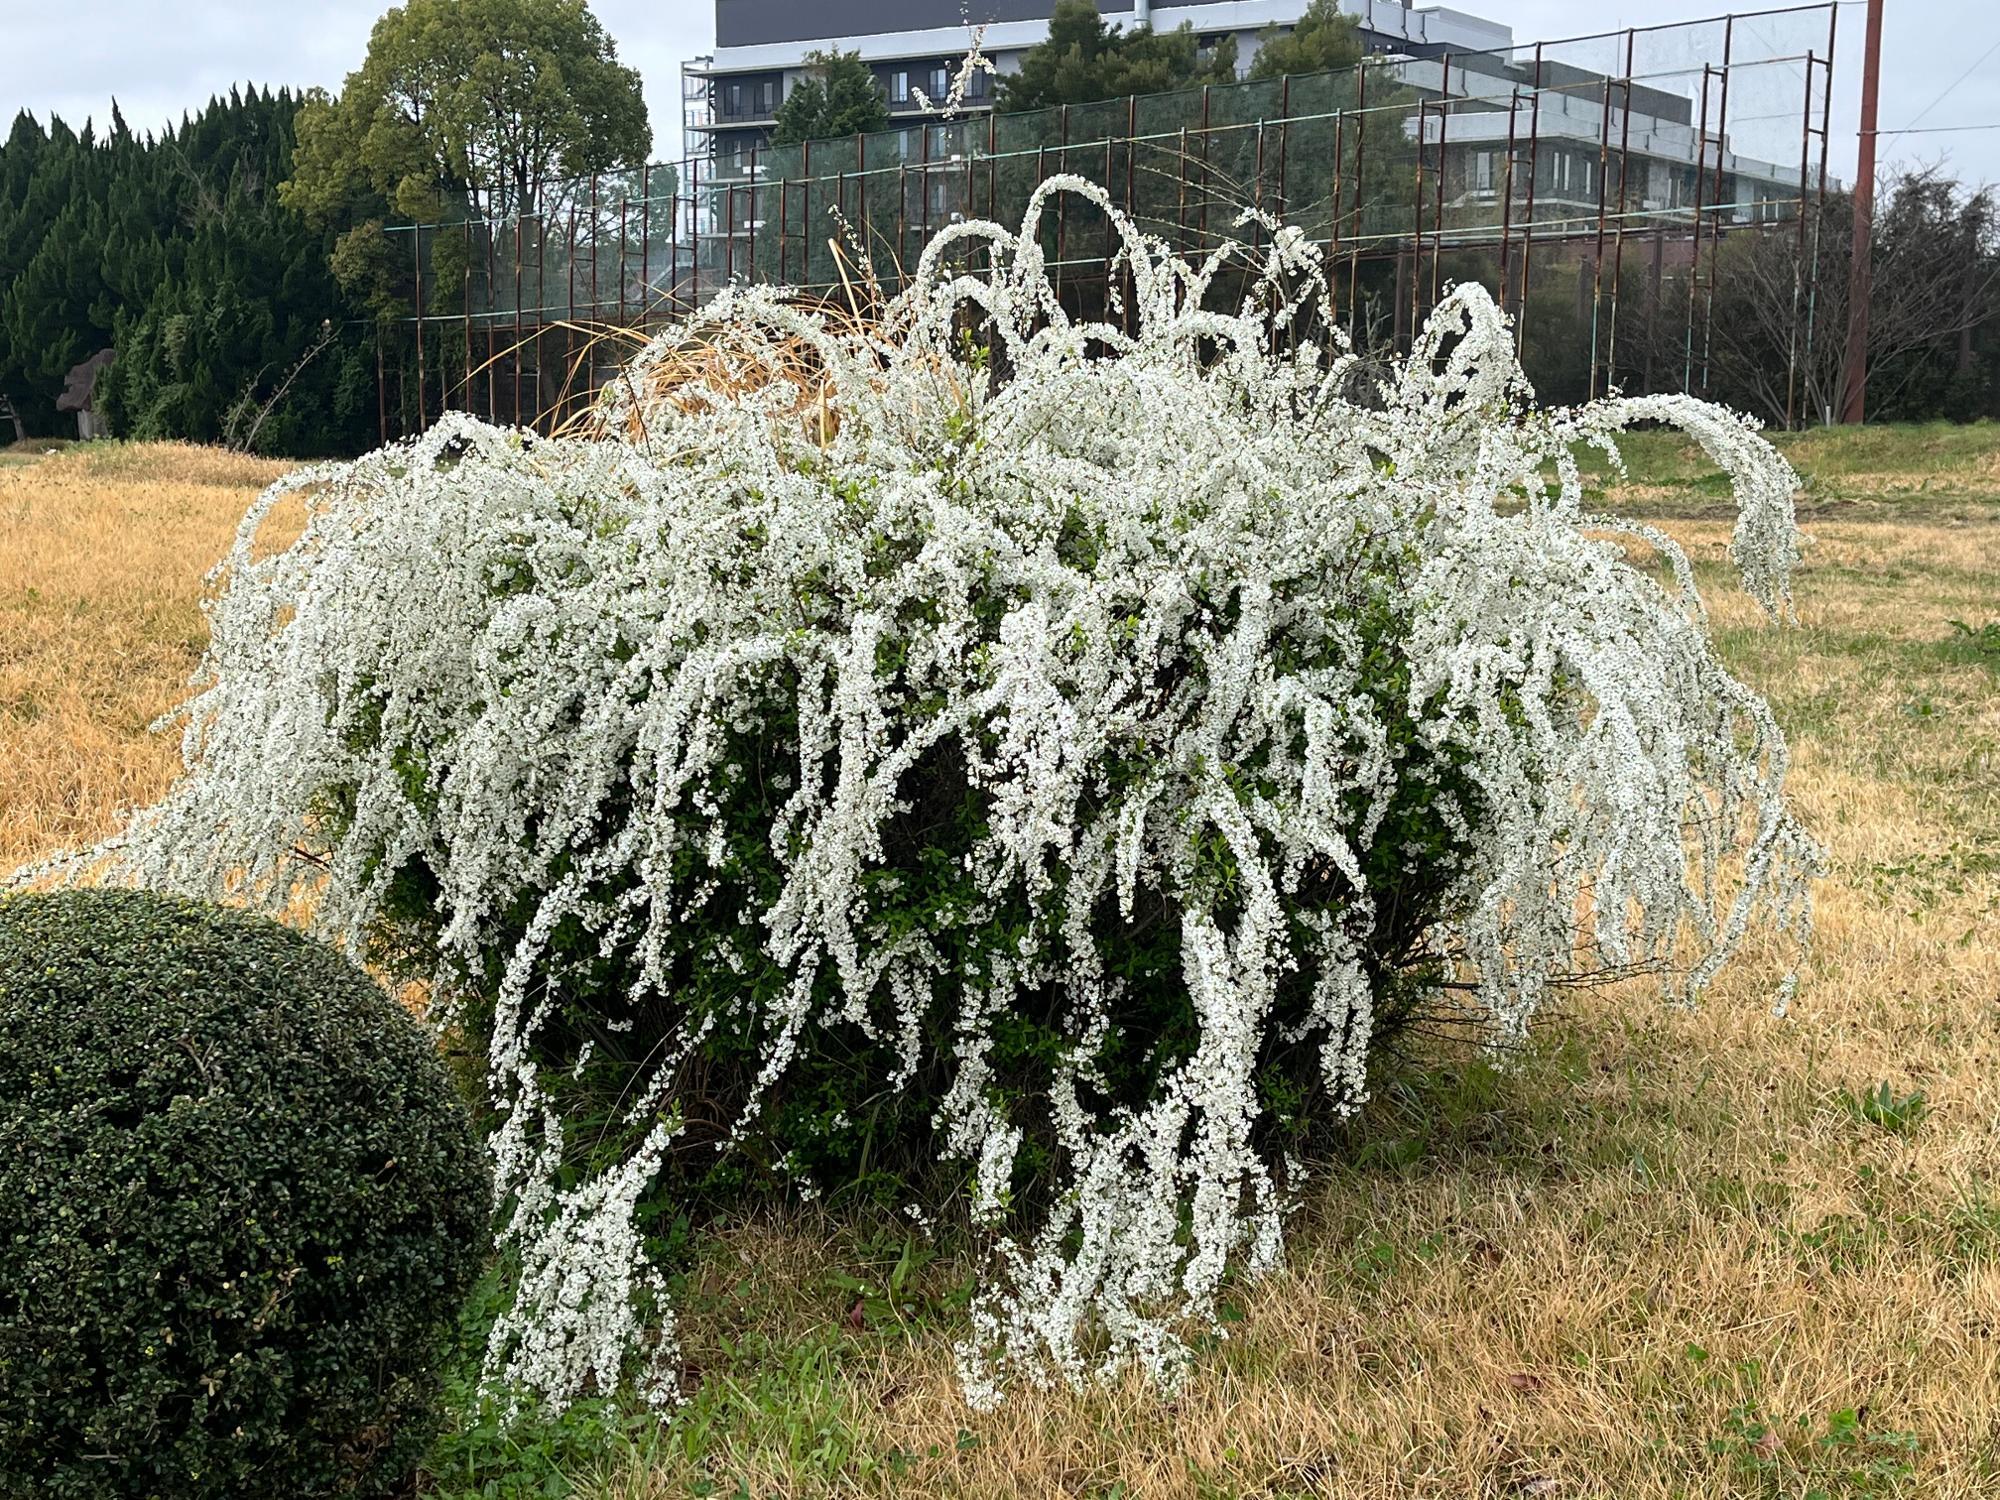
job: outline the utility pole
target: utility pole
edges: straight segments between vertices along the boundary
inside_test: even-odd
[[[1884,0],[1867,0],[1867,14],[1858,165],[1853,197],[1853,241],[1849,297],[1849,321],[1844,371],[1844,405],[1841,417],[1843,424],[1858,425],[1865,421],[1868,368],[1869,307],[1872,290],[1872,236],[1877,152],[1881,41]]]

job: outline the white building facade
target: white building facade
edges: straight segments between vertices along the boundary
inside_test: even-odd
[[[971,40],[968,25],[984,27],[983,49],[1001,74],[1015,72],[1023,52],[1047,39],[1052,0],[716,0],[717,51],[683,65],[685,120],[692,151],[715,158],[736,158],[768,142],[778,106],[806,71],[806,54],[830,49],[857,53],[876,75],[896,127],[938,118],[918,99],[942,100]],[[1505,51],[1514,45],[1511,28],[1455,9],[1407,6],[1392,0],[1341,0],[1342,11],[1355,17],[1363,45],[1370,52],[1430,57],[1453,53]],[[1169,30],[1189,25],[1205,50],[1233,37],[1240,71],[1248,69],[1263,35],[1273,27],[1286,32],[1303,14],[1310,0],[1196,0],[1192,3],[1156,4],[1149,0],[1101,0],[1098,7],[1108,24]],[[983,112],[992,108],[991,79],[980,77],[962,103],[962,112]]]

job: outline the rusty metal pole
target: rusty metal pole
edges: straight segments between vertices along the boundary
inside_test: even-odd
[[[486,269],[484,292],[484,352],[487,377],[487,421],[497,425],[499,421],[497,386],[496,320],[498,315],[495,304],[497,279],[497,252],[495,244],[495,223],[488,209],[489,217],[483,220]]]
[[[1261,116],[1256,125],[1253,170],[1253,207],[1261,214],[1263,207],[1263,186],[1266,122]],[[1251,233],[1250,241],[1253,252],[1258,244],[1259,219],[1253,218],[1250,222]]]
[[[857,195],[854,218],[855,230],[853,239],[856,250],[865,258],[865,266],[861,268],[870,287],[879,286],[879,281],[873,274],[873,256],[872,231],[868,205],[868,186],[865,156],[865,135],[857,130],[855,134],[855,147]]]
[[[1210,164],[1211,158],[1210,124],[1211,118],[1211,85],[1203,84],[1202,89],[1201,120],[1199,130],[1203,151],[1201,191],[1199,202],[1199,249],[1206,250],[1208,246],[1208,209],[1211,192]]]
[[[1598,196],[1589,322],[1591,331],[1591,356],[1587,394],[1589,399],[1596,400],[1598,375],[1601,368],[1600,351],[1603,335],[1603,262],[1607,228],[1611,98],[1613,81],[1607,76],[1602,83],[1600,145],[1597,179]]]
[[[1357,131],[1355,154],[1355,201],[1354,216],[1355,234],[1351,243],[1348,272],[1350,344],[1358,341],[1359,319],[1361,306],[1359,272],[1362,240],[1367,231],[1365,187],[1365,155],[1368,121],[1367,90],[1367,65],[1364,59],[1356,62],[1356,99]]]
[[[1112,282],[1112,263],[1116,254],[1116,232],[1111,212],[1107,210],[1105,218],[1104,270],[1102,312],[1108,322]],[[1102,185],[1108,201],[1112,193],[1114,143],[1108,133],[1105,142],[1104,179]]]
[[[521,396],[523,332],[522,307],[523,278],[522,237],[525,209],[517,205],[513,229],[514,292],[513,301],[514,323],[510,378],[514,410],[513,425],[518,429],[522,424]]]
[[[1533,95],[1531,105],[1528,151],[1528,181],[1522,228],[1521,264],[1515,326],[1517,354],[1524,351],[1527,322],[1527,306],[1531,280],[1539,165],[1539,120],[1544,74],[1544,43],[1537,43],[1535,53]]]
[[[1276,217],[1282,222],[1288,211],[1286,192],[1286,177],[1290,115],[1290,75],[1286,74],[1281,81],[1279,139],[1276,192]]]
[[[1503,313],[1512,314],[1515,309],[1511,260],[1512,219],[1514,199],[1514,173],[1518,156],[1517,125],[1520,103],[1520,90],[1517,84],[1513,89],[1510,100],[1507,144],[1503,177],[1498,276],[1500,306]]]
[[[682,183],[677,173],[670,183],[670,192],[668,197],[669,235],[667,278],[667,302],[668,316],[672,317],[677,310],[680,291],[678,263],[679,228],[678,205]],[[690,165],[694,158],[684,153],[683,162]],[[691,179],[688,184],[691,205],[694,185]],[[572,205],[572,257],[573,253],[574,208]],[[691,245],[691,265],[694,257]],[[573,274],[572,270],[572,303],[573,299]]]
[[[1853,202],[1853,243],[1849,298],[1849,322],[1844,371],[1842,423],[1855,426],[1865,421],[1868,371],[1869,305],[1872,292],[1872,239],[1877,142],[1883,0],[1868,0],[1858,162]]]
[[[1709,105],[1713,67],[1704,62],[1699,126],[1694,134],[1695,152],[1695,197],[1693,207],[1693,247],[1689,270],[1687,310],[1684,331],[1684,364],[1681,394],[1691,394],[1694,386],[1694,323],[1700,288],[1703,213],[1708,177],[1706,167],[1708,143]]]
[[[1628,184],[1630,173],[1630,134],[1636,35],[1629,28],[1626,34],[1626,47],[1619,169],[1619,191],[1614,249],[1610,320],[1605,372],[1607,390],[1616,384],[1618,349],[1618,323],[1621,306],[1622,269],[1628,214]]]
[[[640,329],[642,336],[647,331],[652,297],[652,282],[650,258],[650,224],[652,209],[650,190],[650,163],[641,166],[641,272]]]
[[[1135,192],[1136,156],[1138,144],[1136,95],[1127,95],[1127,127],[1124,156],[1124,182],[1125,214],[1128,221],[1136,222],[1136,196]],[[1128,259],[1124,272],[1126,295],[1124,299],[1124,326],[1129,334],[1137,331],[1137,292],[1135,271]],[[1110,192],[1110,183],[1106,182],[1106,190]]]
[[[1438,118],[1439,131],[1435,210],[1433,216],[1433,245],[1431,279],[1431,301],[1434,307],[1442,295],[1441,265],[1445,244],[1446,176],[1449,118],[1451,111],[1450,79],[1452,59],[1448,52],[1443,56],[1442,77],[1442,97]]]
[[[1702,386],[1704,394],[1710,389],[1714,293],[1719,271],[1721,238],[1725,228],[1722,197],[1724,182],[1724,169],[1728,152],[1728,119],[1731,75],[1733,64],[1733,40],[1735,16],[1725,19],[1724,45],[1718,122],[1714,220],[1710,235],[1710,269],[1706,287],[1703,315]],[[1740,176],[1736,185],[1736,193],[1741,194]]]
[[[421,224],[412,225],[413,241],[413,262],[415,278],[415,344],[417,383],[417,429],[420,433],[426,428],[426,386],[424,324],[425,303],[422,267]]]
[[[1055,294],[1059,302],[1062,292],[1063,267],[1067,249],[1066,228],[1067,195],[1056,195],[1056,245],[1057,251],[1054,284]],[[1069,119],[1070,105],[1064,102],[1059,108],[1060,141],[1061,151],[1059,171],[1066,174],[1071,170],[1068,155],[1070,139]]]
[[[590,204],[588,229],[590,248],[589,292],[590,298],[589,333],[585,343],[585,358],[588,362],[583,395],[586,404],[594,400],[597,389],[595,378],[601,323],[601,300],[599,294],[598,265],[600,259],[602,219],[599,202],[599,177],[594,172],[589,181]]]
[[[464,361],[463,398],[465,411],[470,415],[473,405],[473,355],[471,299],[472,271],[472,245],[471,222],[469,218],[463,225],[463,354]]]
[[[1804,120],[1801,138],[1799,197],[1794,262],[1794,280],[1791,323],[1788,333],[1788,360],[1785,426],[1788,431],[1797,429],[1797,402],[1800,359],[1801,311],[1805,293],[1805,263],[1807,240],[1807,189],[1812,128],[1814,74],[1817,64],[1816,56],[1809,51],[1804,76],[1805,85]]]
[[[1327,320],[1329,327],[1338,328],[1338,276],[1343,200],[1343,179],[1345,110],[1337,107],[1335,116],[1332,159],[1333,165],[1329,212],[1329,231],[1327,253],[1327,293],[1328,297]]]
[[[576,301],[576,269],[578,196],[572,187],[569,195],[566,231],[566,287],[567,302],[564,326],[564,373],[563,396],[566,407],[574,398],[575,377],[578,365],[575,344],[577,322]]]
[[[1188,165],[1188,128],[1183,124],[1178,131],[1178,157],[1176,163],[1177,203],[1177,230],[1174,251],[1182,256],[1189,255],[1188,242],[1187,209]]]
[[[1396,266],[1398,301],[1395,335],[1399,349],[1403,347],[1404,327],[1403,291],[1407,280],[1410,293],[1408,308],[1410,322],[1408,332],[1414,336],[1422,322],[1421,304],[1422,294],[1421,260],[1424,239],[1423,210],[1425,195],[1425,150],[1428,128],[1428,101],[1420,99],[1418,103],[1413,185],[1413,217],[1409,250],[1398,248]],[[1413,256],[1415,265],[1406,272],[1406,261]]]
[[[1818,177],[1813,217],[1810,258],[1812,270],[1809,278],[1804,343],[1804,362],[1807,373],[1805,396],[1810,404],[1812,392],[1810,373],[1813,369],[1817,330],[1820,261],[1830,154],[1831,104],[1835,84],[1834,59],[1837,53],[1839,7],[1829,6],[1829,30],[1821,104],[1821,123],[1817,132],[1819,148]],[[1809,417],[1820,413],[1808,412]]]
[[[554,418],[548,406],[543,370],[547,317],[546,272],[547,230],[545,206],[538,202],[536,215],[537,239],[535,270],[536,304],[533,335],[535,423],[539,424],[544,417],[548,417],[553,431]]]
[[[834,207],[836,234],[829,238],[831,276],[836,279],[844,279],[841,267],[844,251],[839,247],[847,223],[846,214],[845,185],[847,173],[845,167],[835,170],[835,187],[836,199]],[[830,279],[828,285],[829,295],[835,284],[835,280]]]

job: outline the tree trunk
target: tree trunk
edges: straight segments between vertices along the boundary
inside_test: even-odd
[[[9,397],[0,392],[0,415],[10,420],[13,430],[15,443],[25,443],[27,435],[17,410]]]

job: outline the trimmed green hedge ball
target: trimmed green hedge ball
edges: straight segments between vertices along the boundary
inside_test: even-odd
[[[423,1029],[344,956],[283,926],[244,913],[135,891],[88,890],[0,898],[0,1493],[12,1497],[362,1496],[389,1493],[409,1477],[430,1435],[439,1350],[485,1254],[489,1177],[468,1117]]]

